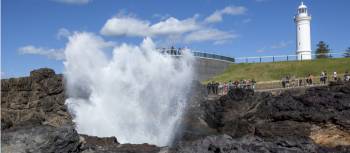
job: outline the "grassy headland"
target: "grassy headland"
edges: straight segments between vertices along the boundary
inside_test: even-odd
[[[290,61],[280,62],[258,63],[247,63],[233,64],[223,73],[209,80],[202,82],[206,83],[210,81],[226,82],[230,80],[235,81],[233,80],[248,79],[254,79],[259,82],[262,81],[280,80],[283,77],[287,75],[298,77],[305,77],[310,73],[315,76],[320,76],[321,71],[325,70],[330,76],[335,70],[339,74],[344,74],[346,70],[350,72],[350,58],[339,58],[335,59],[320,59],[309,61]]]

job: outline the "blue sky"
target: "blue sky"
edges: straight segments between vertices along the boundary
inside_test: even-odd
[[[135,0],[1,0],[1,11],[1,38],[1,73],[2,77],[26,76],[32,68],[49,67],[54,69],[59,73],[63,72],[63,59],[61,52],[67,42],[67,37],[75,31],[81,31],[92,32],[102,37],[106,40],[122,43],[139,44],[145,36],[149,36],[161,47],[173,45],[180,47],[186,46],[192,49],[235,57],[295,54],[295,25],[292,19],[301,0],[177,0],[149,0],[145,1]],[[304,0],[312,16],[311,27],[312,49],[316,48],[316,43],[321,40],[329,44],[331,49],[336,52],[341,52],[350,46],[350,19],[349,0]]]

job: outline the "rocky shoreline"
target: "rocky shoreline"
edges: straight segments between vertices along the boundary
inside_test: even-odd
[[[64,80],[62,75],[57,74],[51,69],[44,68],[32,71],[29,77],[5,79],[1,80],[1,153],[20,153],[24,152],[47,153],[62,153],[66,152],[79,153],[149,153],[166,152],[173,153],[177,152],[186,153],[196,152],[201,153],[257,152],[345,152],[350,152],[350,83],[334,83],[329,86],[311,88],[304,90],[289,90],[277,95],[265,92],[259,93],[238,89],[230,92],[225,96],[212,100],[207,99],[206,89],[198,83],[194,83],[190,99],[188,110],[183,119],[181,129],[176,135],[173,146],[161,147],[149,144],[120,144],[116,137],[101,138],[79,134],[75,130],[72,118],[64,104],[65,100]]]

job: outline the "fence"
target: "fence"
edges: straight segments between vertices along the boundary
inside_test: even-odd
[[[239,57],[235,58],[227,56],[224,56],[216,54],[202,52],[196,51],[192,51],[193,55],[197,57],[213,59],[227,61],[233,63],[255,63],[270,62],[291,61],[304,61],[303,56],[303,55],[300,56],[300,60],[298,59],[298,55],[286,55],[266,56],[245,57]],[[332,53],[320,54],[311,54],[311,60],[313,60],[318,59],[316,58],[320,56],[323,58],[342,58],[347,53],[343,52],[330,52]],[[162,53],[164,53],[175,56],[181,56],[184,49],[180,48],[177,49],[173,47],[171,48],[159,48],[158,50]],[[304,56],[308,56],[309,55],[304,55]]]
[[[210,59],[221,60],[233,63],[235,62],[235,59],[231,57],[219,55],[217,54],[207,53],[196,51],[192,51],[192,53],[195,57],[206,58]],[[171,48],[162,48],[158,49],[161,53],[165,53],[174,56],[181,56],[183,53],[184,49],[180,48],[177,49],[173,47]]]
[[[192,52],[194,56],[199,57],[205,58],[209,58],[213,59],[222,60],[234,63],[235,61],[235,59],[230,57],[220,55],[207,53],[199,52]]]
[[[277,55],[275,56],[266,56],[248,57],[241,57],[235,58],[235,62],[238,63],[255,63],[270,62],[289,61],[298,61],[298,56],[299,55]],[[311,54],[312,60],[317,59],[318,56],[322,56],[324,58],[340,58],[344,57],[345,52],[331,52],[333,53],[321,54]],[[303,56],[301,56],[301,58],[299,61],[303,61]]]
[[[316,76],[318,77],[313,77],[312,82],[312,84],[307,84],[306,79],[307,78],[295,78],[290,79],[288,85],[287,83],[286,88],[292,88],[310,86],[324,85],[320,80],[320,76]],[[282,81],[278,80],[274,80],[276,81],[257,82],[256,87],[257,90],[276,89],[281,88],[283,88],[282,83]],[[328,76],[326,81],[326,85],[329,81],[334,81],[334,79],[330,76]],[[340,76],[344,76],[344,74],[338,74],[337,80],[338,79],[344,80],[344,78]]]

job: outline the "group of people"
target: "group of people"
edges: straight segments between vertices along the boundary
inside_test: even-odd
[[[321,84],[326,84],[328,80],[328,76],[326,71],[322,71],[320,76],[320,80]],[[348,71],[346,71],[343,78],[343,81],[347,82],[350,81],[350,76]],[[337,81],[342,79],[338,76],[337,72],[333,72],[332,79],[333,81]]]
[[[309,86],[314,84],[314,77],[310,72],[305,78],[305,84],[303,84],[303,79],[297,79],[294,77],[287,76],[282,78],[281,83],[283,88],[286,88],[296,86],[300,86],[304,85]],[[320,84],[327,84],[327,81],[329,81],[328,75],[326,71],[322,71],[320,75]],[[332,77],[331,75],[332,81],[337,81],[342,79],[339,77],[337,72],[333,72],[333,73]],[[350,81],[350,75],[348,71],[346,71],[343,78],[343,81],[347,82]]]
[[[229,90],[237,88],[247,89],[251,89],[254,90],[255,88],[256,82],[253,78],[252,80],[241,80],[239,81],[237,80],[233,82],[232,81],[226,82],[220,83],[222,82],[215,82],[213,81],[208,83],[207,85],[207,89],[209,94],[221,95],[225,95],[227,94]]]

